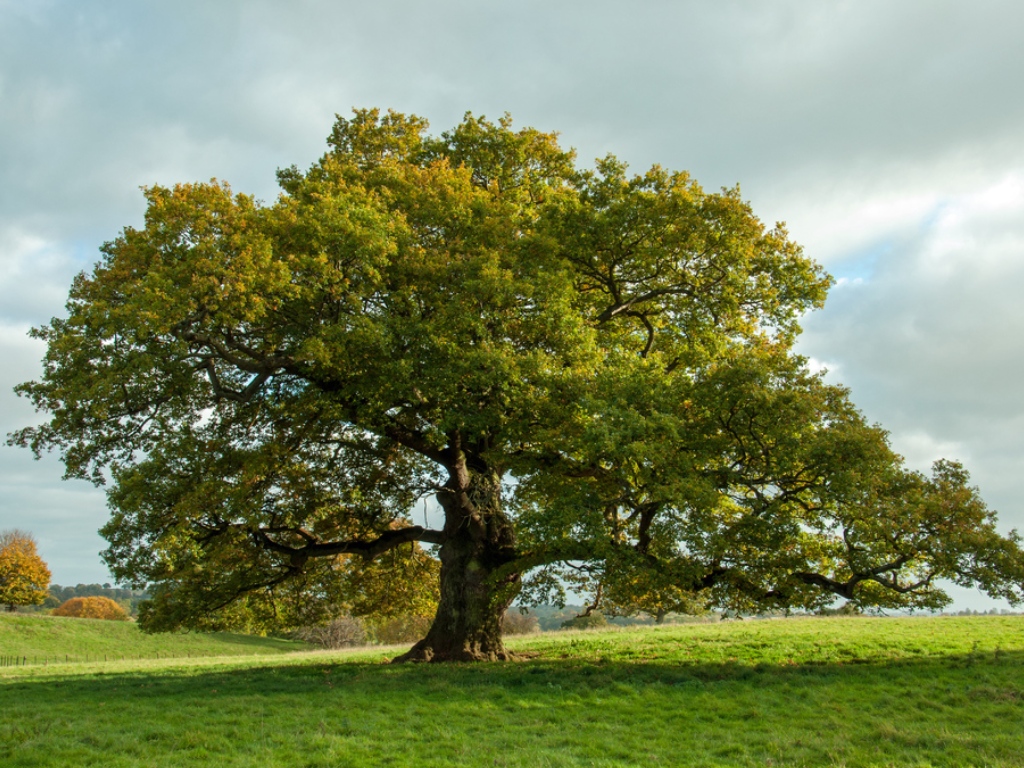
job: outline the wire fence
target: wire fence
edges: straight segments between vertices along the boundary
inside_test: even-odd
[[[56,664],[93,663],[134,660],[203,658],[218,654],[154,652],[147,654],[58,654],[34,655],[8,655],[0,654],[0,667],[47,666]]]

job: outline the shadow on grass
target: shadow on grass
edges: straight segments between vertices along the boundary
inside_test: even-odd
[[[650,660],[611,661],[539,657],[516,662],[459,664],[392,664],[350,660],[336,656],[312,656],[282,664],[277,656],[232,669],[205,669],[201,666],[113,671],[100,670],[0,679],[0,697],[14,688],[24,693],[38,687],[51,690],[58,679],[62,697],[91,696],[101,689],[121,689],[126,685],[144,685],[147,680],[165,696],[187,695],[210,686],[220,691],[260,692],[293,688],[297,694],[311,684],[319,687],[327,679],[335,689],[374,695],[426,692],[441,682],[451,691],[500,690],[528,690],[542,697],[553,690],[594,692],[598,688],[625,685],[633,687],[664,686],[696,689],[717,684],[753,684],[762,689],[775,685],[885,681],[886,682],[961,679],[969,683],[991,673],[1005,678],[1008,685],[1024,683],[1024,650],[998,650],[913,658],[769,663]],[[245,645],[245,636],[224,635],[222,640]]]
[[[897,659],[866,659],[855,662],[777,663],[543,658],[511,663],[435,665],[389,665],[329,656],[251,659],[226,669],[183,666],[131,671],[95,671],[0,679],[0,764],[13,766],[104,765],[204,765],[289,768],[377,765],[484,766],[763,765],[1017,765],[1024,750],[1024,650]]]

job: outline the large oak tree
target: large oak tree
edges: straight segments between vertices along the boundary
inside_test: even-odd
[[[936,607],[947,601],[937,580],[951,579],[1015,601],[1022,597],[1024,561],[1016,534],[1000,536],[993,517],[956,463],[938,463],[931,478],[904,469],[879,428],[866,424],[843,390],[810,373],[792,348],[801,315],[823,304],[830,279],[779,227],[763,226],[736,190],[706,193],[686,174],[656,168],[634,177],[612,156],[581,172],[553,135],[469,116],[451,131],[432,137],[420,118],[370,110],[336,121],[325,156],[306,171],[280,171],[281,197],[264,205],[217,182],[148,188],[146,220],[103,247],[103,260],[73,283],[67,315],[34,332],[49,345],[42,379],[18,388],[51,418],[12,439],[37,451],[60,449],[69,476],[109,483],[108,563],[119,580],[151,585],[159,596],[144,619],[150,627],[189,626],[247,594],[325,600],[364,563],[397,592],[424,573],[422,544],[440,558],[440,599],[432,629],[403,659],[506,659],[499,628],[503,611],[522,590],[537,599],[579,573],[616,603],[668,609],[684,605],[743,610],[824,606],[839,596],[862,606]],[[431,528],[414,522],[410,512],[428,495],[443,510],[443,523]]]

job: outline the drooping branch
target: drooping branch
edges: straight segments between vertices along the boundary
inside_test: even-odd
[[[865,582],[874,582],[898,594],[908,594],[930,585],[933,578],[931,574],[911,584],[900,584],[896,577],[885,576],[899,570],[912,559],[909,555],[902,555],[894,560],[872,568],[851,573],[850,577],[844,581],[832,578],[816,572],[799,571],[790,573],[789,577],[808,586],[815,586],[848,600],[856,599],[856,587]],[[784,586],[767,590],[757,585],[745,576],[740,569],[733,568],[720,571],[707,586],[711,586],[726,577],[734,587],[761,600],[779,600],[785,602],[790,598],[790,591]]]
[[[250,535],[256,544],[265,550],[288,556],[291,564],[296,567],[301,567],[309,558],[326,557],[342,554],[357,554],[368,561],[403,544],[414,542],[442,544],[445,538],[444,532],[416,526],[385,531],[372,541],[351,540],[345,541],[320,542],[306,532],[293,529],[271,529],[259,528],[250,531]],[[307,542],[300,546],[291,546],[277,541],[272,535],[283,533],[297,534]]]

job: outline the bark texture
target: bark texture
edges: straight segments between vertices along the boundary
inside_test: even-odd
[[[501,506],[499,478],[492,473],[453,472],[453,487],[439,494],[438,499],[446,513],[445,540],[441,547],[440,601],[434,621],[426,637],[394,662],[421,661],[426,662],[508,660],[514,657],[504,646],[501,635],[501,625],[503,614],[519,591],[520,575],[516,573],[495,578],[495,571],[514,559],[514,531]]]

